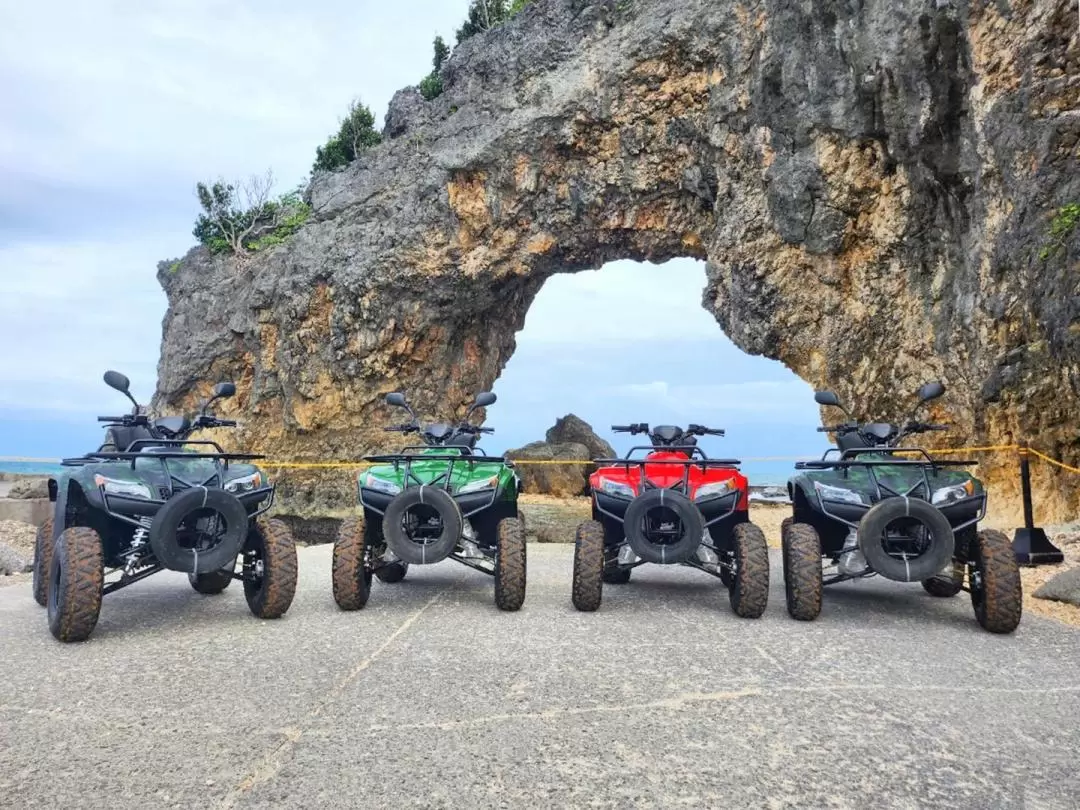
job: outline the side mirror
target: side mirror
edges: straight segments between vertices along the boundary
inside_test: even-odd
[[[385,400],[386,404],[398,407],[408,408],[407,400],[404,394],[396,392],[385,395]]]
[[[482,392],[477,395],[471,409],[487,407],[493,404],[497,401],[497,396],[491,392]]]
[[[926,402],[941,397],[945,392],[945,387],[940,381],[935,381],[924,384],[918,391],[917,395],[920,402]]]
[[[105,373],[103,378],[106,385],[126,395],[130,395],[130,380],[124,375],[115,371],[110,370]]]
[[[836,394],[831,391],[819,391],[815,393],[815,400],[819,405],[828,406],[842,407]]]
[[[235,384],[230,382],[223,382],[216,385],[213,390],[213,399],[229,398],[235,395],[236,391]]]

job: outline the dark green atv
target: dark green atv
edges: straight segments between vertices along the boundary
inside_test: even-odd
[[[55,512],[38,530],[33,569],[34,598],[48,609],[50,631],[62,642],[87,640],[98,621],[102,597],[164,570],[185,572],[197,593],[219,594],[235,579],[241,581],[251,613],[261,618],[278,618],[288,610],[295,592],[297,573],[296,548],[289,528],[281,521],[261,519],[272,505],[275,489],[252,463],[262,456],[226,453],[213,441],[191,441],[190,436],[198,429],[236,426],[234,421],[215,418],[207,409],[215,401],[235,394],[233,383],[220,383],[195,417],[149,418],[131,395],[127,377],[112,371],[105,373],[105,383],[129,397],[134,407],[130,415],[97,418],[109,423],[104,442],[98,451],[62,462],[71,469],[47,483]]]
[[[902,440],[911,435],[948,428],[912,420],[904,424],[848,422],[818,430],[835,434],[838,447],[827,452],[822,460],[797,463],[798,474],[787,483],[793,506],[793,517],[783,521],[782,552],[788,613],[798,620],[814,620],[821,612],[822,586],[877,575],[899,582],[919,582],[932,597],[953,597],[962,590],[969,591],[978,623],[989,632],[1010,633],[1021,619],[1021,579],[1011,544],[1002,532],[976,528],[986,512],[987,495],[981,482],[963,469],[974,461],[936,461],[922,448],[898,448]],[[943,384],[936,382],[924,385],[918,392],[918,407],[945,394]],[[814,395],[819,405],[839,407],[851,418],[834,393],[826,391]]]
[[[409,565],[431,565],[449,558],[495,578],[495,604],[501,610],[516,611],[524,604],[526,584],[526,553],[524,524],[516,504],[521,485],[511,463],[502,458],[488,456],[477,445],[478,436],[494,430],[469,423],[468,418],[476,409],[492,405],[497,399],[492,392],[478,394],[462,422],[421,424],[402,393],[393,393],[386,396],[387,404],[408,410],[410,422],[384,429],[393,432],[421,434],[423,444],[403,448],[399,453],[364,458],[376,465],[360,473],[358,480],[362,517],[344,520],[334,547],[332,573],[334,598],[343,610],[359,610],[367,604],[373,575],[384,582],[398,582],[405,578]]]

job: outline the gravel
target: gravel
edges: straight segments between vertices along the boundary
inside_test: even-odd
[[[13,575],[28,573],[31,569],[36,531],[36,526],[16,521],[0,521],[0,577],[5,579]],[[22,582],[21,577],[16,580]]]

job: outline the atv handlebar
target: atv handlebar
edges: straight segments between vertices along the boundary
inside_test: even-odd
[[[726,435],[725,429],[714,429],[699,425],[692,424],[688,426],[686,433],[693,435],[710,435],[722,437]]]

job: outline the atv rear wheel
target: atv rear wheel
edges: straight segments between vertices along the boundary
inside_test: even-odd
[[[52,556],[54,544],[53,539],[53,519],[50,515],[38,529],[36,533],[33,563],[32,588],[34,598],[37,603],[43,607],[47,606],[48,589]]]
[[[502,611],[518,611],[526,598],[526,550],[525,527],[519,518],[505,518],[499,522],[497,529],[497,548],[495,566],[495,604]]]
[[[580,524],[576,532],[572,586],[572,603],[577,610],[589,612],[597,610],[601,604],[603,583],[604,543],[603,525],[596,521],[586,521]]]
[[[370,595],[372,574],[365,564],[365,535],[363,518],[347,518],[342,523],[333,549],[332,576],[333,597],[341,610],[350,611],[362,609],[366,604]]]
[[[964,578],[964,568],[960,563],[952,563],[948,572],[943,572],[935,576],[922,581],[922,586],[927,593],[934,597],[943,598],[955,597],[962,589]]]
[[[297,581],[297,556],[295,544],[291,531],[284,522],[274,519],[256,521],[249,529],[244,548],[244,592],[250,611],[260,619],[278,619],[287,612],[294,598]]]
[[[85,527],[73,527],[65,530],[56,541],[51,561],[47,604],[49,627],[55,638],[63,642],[77,642],[86,640],[91,634],[99,618],[104,582],[102,540],[95,530]]]
[[[792,522],[782,529],[782,553],[787,611],[792,618],[801,621],[813,621],[821,612],[823,583],[821,540],[816,530],[812,525]]]
[[[759,618],[765,611],[768,599],[770,569],[767,542],[761,529],[752,523],[740,523],[735,526],[733,533],[733,540],[736,568],[733,582],[729,590],[730,603],[734,613],[743,618]]]
[[[222,593],[233,581],[234,564],[218,571],[201,574],[187,574],[191,586],[196,592],[206,595],[216,595]]]
[[[382,583],[392,584],[400,582],[404,579],[408,571],[409,564],[401,561],[391,562],[383,565],[374,572],[374,576],[378,578]]]
[[[978,623],[989,632],[1005,634],[1013,632],[1020,622],[1022,613],[1022,585],[1019,569],[1011,543],[1002,532],[995,530],[984,530],[979,532],[971,550],[969,568],[971,598]]]

